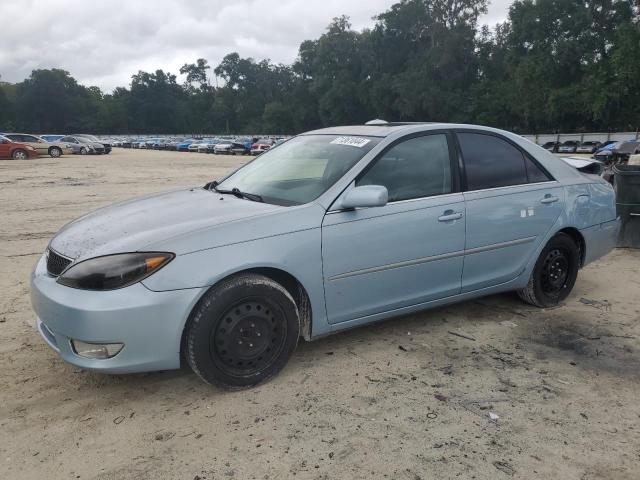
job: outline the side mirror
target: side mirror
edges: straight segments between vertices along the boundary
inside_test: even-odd
[[[340,204],[339,208],[344,209],[350,209],[368,207],[378,207],[386,205],[388,201],[388,191],[386,187],[377,185],[367,185],[365,186],[355,187],[346,192]]]

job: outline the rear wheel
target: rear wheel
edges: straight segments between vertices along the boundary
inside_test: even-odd
[[[62,151],[59,147],[53,147],[49,149],[49,155],[53,158],[57,158],[61,156],[63,152]]]
[[[21,149],[15,149],[12,154],[12,158],[16,160],[25,160],[29,157],[26,151]]]
[[[234,277],[224,281],[208,292],[194,309],[185,334],[185,356],[192,369],[206,382],[224,387],[240,388],[252,386],[266,380],[280,371],[287,362],[296,347],[300,331],[298,311],[294,300],[284,287],[269,278],[256,274],[247,274]]]
[[[542,251],[537,261],[527,286],[517,292],[521,299],[530,304],[542,308],[555,306],[565,299],[570,293],[575,283],[580,263],[580,255],[579,248],[571,237],[563,233],[559,233],[551,239]]]
[[[81,147],[80,152],[81,155],[86,155],[88,152],[87,148],[85,147]]]

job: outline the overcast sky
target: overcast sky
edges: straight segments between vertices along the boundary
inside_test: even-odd
[[[268,58],[277,63],[290,63],[295,59],[299,45],[303,40],[316,38],[321,35],[332,18],[344,14],[349,15],[355,30],[373,25],[372,17],[388,9],[396,0],[51,0],[0,0],[0,79],[16,83],[28,76],[32,69],[57,67],[67,70],[82,84],[98,86],[107,92],[118,86],[129,86],[131,76],[139,70],[154,71],[159,68],[177,74],[181,65],[205,57],[212,66],[216,66],[225,54],[236,51],[243,57]],[[492,25],[505,19],[510,0],[493,0],[482,22]]]

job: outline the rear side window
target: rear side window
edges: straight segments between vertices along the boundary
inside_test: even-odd
[[[367,172],[356,181],[356,185],[381,185],[387,188],[390,202],[450,193],[452,191],[450,161],[447,137],[443,134],[433,134],[414,138],[398,143],[378,158]]]
[[[468,190],[478,190],[524,184],[528,183],[527,168],[524,155],[516,148],[507,141],[492,135],[469,133],[457,133],[464,160]],[[535,173],[536,166],[532,163],[531,171]]]

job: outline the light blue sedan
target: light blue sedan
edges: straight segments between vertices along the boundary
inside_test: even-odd
[[[540,307],[553,307],[570,295],[580,268],[612,250],[619,227],[612,187],[598,176],[583,174],[524,138],[499,130],[465,124],[390,124],[327,128],[296,136],[222,179],[200,187],[158,194],[100,209],[66,225],[52,240],[32,275],[32,301],[40,334],[63,359],[82,368],[117,373],[179,368],[182,357],[205,382],[234,387],[255,385],[277,373],[291,357],[300,336],[308,340],[396,316],[499,292],[516,291],[525,302]]]

